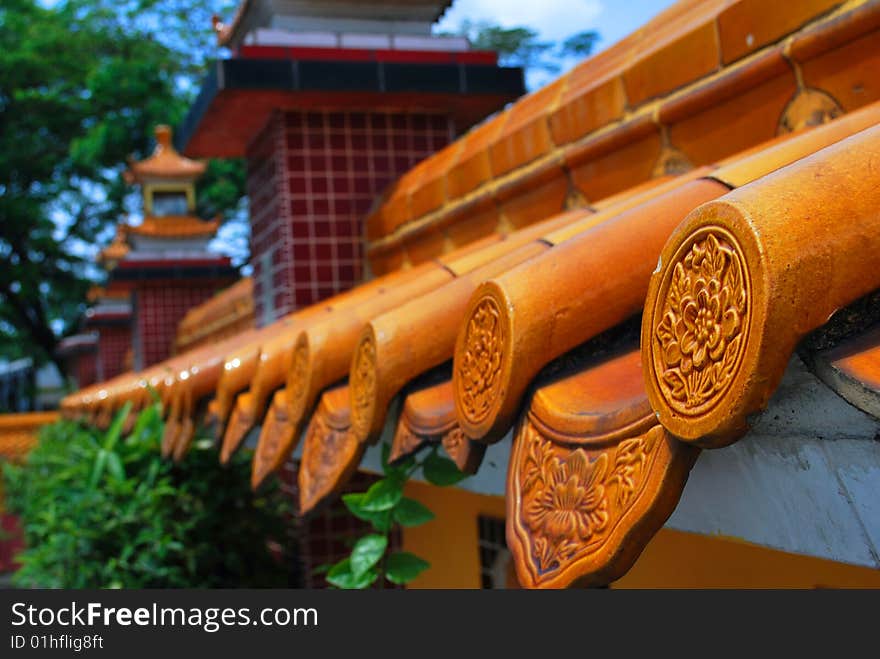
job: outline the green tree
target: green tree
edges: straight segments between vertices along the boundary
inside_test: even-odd
[[[232,10],[235,0],[194,3],[183,0],[63,0],[48,7],[35,0],[5,0],[0,7],[0,355],[5,357],[32,356],[39,362],[53,358],[59,338],[74,331],[84,307],[84,292],[100,272],[91,264],[96,246],[112,237],[110,226],[121,218],[133,194],[120,178],[127,156],[143,157],[150,151],[153,125],[161,123],[179,124],[196,92],[207,60],[217,53],[209,15]],[[234,212],[243,194],[244,169],[239,161],[212,164],[202,185],[201,213]]]
[[[540,70],[550,73],[558,73],[561,68],[560,59],[568,57],[586,57],[591,53],[598,40],[598,34],[594,31],[584,31],[570,36],[560,44],[550,41],[540,39],[536,30],[522,26],[507,28],[484,21],[474,21],[464,20],[456,34],[468,38],[473,47],[498,52],[500,64],[507,66],[520,66],[527,70]]]

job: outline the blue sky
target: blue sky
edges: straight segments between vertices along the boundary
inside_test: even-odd
[[[673,4],[672,0],[580,0],[540,0],[536,1],[488,0],[455,0],[439,22],[438,27],[443,30],[454,30],[464,19],[490,21],[506,27],[527,26],[537,30],[545,38],[559,40],[574,33],[589,29],[597,30],[601,37],[600,48],[605,48],[641,26],[662,10]]]
[[[437,29],[443,31],[455,31],[464,19],[496,23],[504,27],[525,26],[537,31],[542,39],[560,42],[572,34],[591,29],[598,31],[600,38],[598,50],[604,49],[640,27],[662,10],[673,4],[673,0],[461,0],[455,0],[452,6],[438,23]],[[542,75],[528,79],[530,88],[548,81],[554,77]],[[572,66],[576,61],[563,62],[564,68]]]

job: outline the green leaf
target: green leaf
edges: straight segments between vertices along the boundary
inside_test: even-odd
[[[363,493],[353,493],[344,495],[342,499],[349,511],[356,517],[362,520],[370,522],[374,529],[381,533],[387,533],[391,525],[391,511],[389,510],[376,512],[363,509],[363,500],[367,494]]]
[[[387,560],[386,567],[386,578],[393,583],[398,584],[405,584],[411,581],[430,566],[430,563],[411,553],[407,552],[397,552],[390,555]]]
[[[107,457],[107,469],[112,477],[120,481],[125,480],[125,471],[121,459],[117,453],[109,453]]]
[[[367,491],[361,503],[363,509],[372,512],[379,512],[389,510],[395,506],[402,499],[403,480],[395,477],[387,477],[373,484]]]
[[[439,486],[448,486],[456,484],[468,476],[461,472],[453,461],[434,453],[427,456],[422,465],[422,468],[425,479],[431,484]]]
[[[393,510],[393,517],[396,522],[405,527],[415,527],[430,521],[436,517],[429,509],[419,502],[413,499],[404,497],[399,502]]]
[[[145,407],[139,414],[132,431],[131,436],[136,439],[141,439],[144,432],[148,429],[154,429],[160,420],[160,416],[161,412],[160,405],[156,403],[152,403]]]
[[[103,449],[99,449],[94,462],[89,482],[89,487],[93,489],[97,486],[103,474],[109,454],[107,450]]]
[[[386,536],[374,534],[370,534],[359,539],[352,550],[350,558],[350,570],[355,577],[359,578],[376,565],[383,556],[388,544],[388,540]]]
[[[359,577],[355,577],[351,570],[350,558],[346,558],[334,565],[327,574],[326,579],[330,584],[343,589],[364,589],[372,585],[378,577],[378,573],[374,570],[369,570],[364,574]]]
[[[123,425],[130,412],[132,406],[131,401],[127,401],[122,408],[116,415],[104,438],[103,447],[107,452],[113,450],[120,436]]]

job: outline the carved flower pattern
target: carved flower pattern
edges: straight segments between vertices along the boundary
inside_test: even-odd
[[[526,423],[521,437],[529,444],[520,472],[522,487],[522,519],[532,539],[533,560],[541,574],[560,569],[579,554],[588,552],[603,542],[614,523],[632,503],[642,485],[649,458],[656,445],[653,433],[621,442],[616,448],[600,452],[591,462],[589,453],[584,448],[566,449],[558,446],[542,436],[530,423]]]
[[[468,321],[465,342],[465,351],[459,370],[461,380],[462,402],[466,413],[471,421],[480,421],[488,412],[492,402],[493,392],[499,380],[503,341],[499,310],[495,301],[486,297],[476,308]]]
[[[301,338],[298,341],[293,351],[291,362],[290,374],[288,377],[288,394],[290,402],[293,404],[301,403],[306,393],[306,380],[308,372],[308,347],[306,341]]]
[[[592,464],[583,449],[577,449],[562,461],[553,456],[547,464],[546,486],[539,495],[533,499],[527,512],[532,528],[554,543],[560,543],[575,538],[583,540],[604,529],[608,516],[603,481],[607,467],[607,455],[601,454]]]
[[[445,450],[451,455],[461,450],[465,447],[465,438],[463,433],[459,426],[456,426],[444,435],[443,436],[441,442]]]
[[[726,240],[711,233],[703,240],[695,242],[683,259],[674,265],[666,297],[657,313],[660,318],[653,335],[659,346],[659,354],[655,354],[661,386],[672,400],[688,411],[705,403],[723,389],[732,377],[742,342],[747,309],[747,296],[743,281],[743,265],[739,255]]]
[[[357,349],[355,366],[352,376],[353,408],[352,412],[353,418],[353,426],[359,432],[366,432],[370,419],[375,391],[375,345],[372,337],[368,336],[362,340]]]
[[[305,512],[314,508],[340,485],[341,478],[345,471],[352,452],[352,447],[356,442],[348,431],[331,428],[318,413],[313,419],[307,432],[299,477],[299,484],[301,491],[301,503]]]

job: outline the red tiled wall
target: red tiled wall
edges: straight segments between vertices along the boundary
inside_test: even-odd
[[[0,574],[14,571],[18,566],[14,559],[17,554],[24,549],[23,533],[17,517],[7,513],[0,512]],[[0,502],[0,507],[2,507],[2,502]]]
[[[96,353],[90,352],[81,354],[75,357],[75,365],[72,370],[76,378],[77,384],[80,389],[89,386],[97,381],[97,366]]]
[[[257,325],[264,325],[284,314],[349,288],[360,280],[362,273],[362,222],[375,198],[388,184],[425,157],[444,147],[454,136],[453,121],[446,113],[410,113],[383,111],[295,111],[276,114],[248,148],[248,191],[250,205],[252,261],[254,272]]]
[[[98,348],[98,357],[103,380],[107,380],[116,376],[125,371],[124,364],[126,353],[131,346],[132,340],[131,327],[127,325],[102,327],[100,330]]]
[[[178,324],[189,309],[205,301],[216,293],[224,282],[208,281],[179,281],[174,285],[166,284],[138,289],[135,296],[135,307],[136,339],[139,344],[134,352],[140,356],[140,364],[135,364],[135,368],[144,368],[163,360],[170,356]]]

